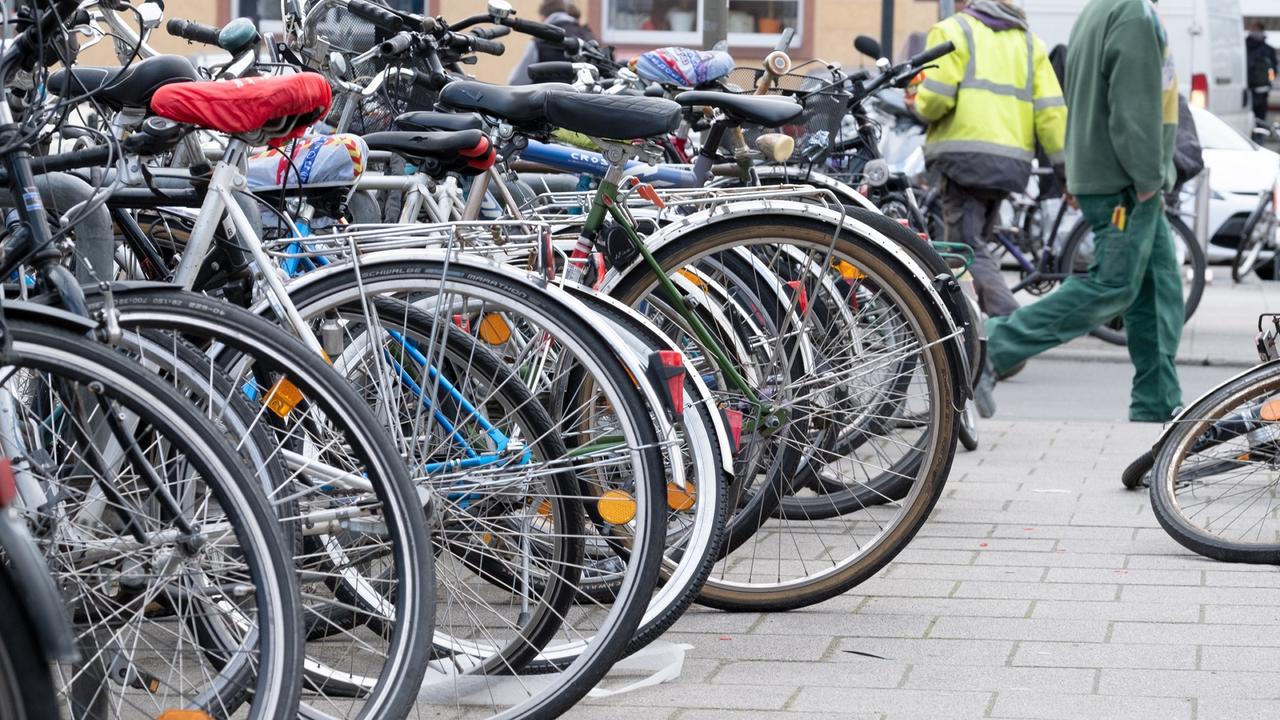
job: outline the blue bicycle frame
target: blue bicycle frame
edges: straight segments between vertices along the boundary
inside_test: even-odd
[[[583,174],[603,179],[610,165],[601,153],[578,148],[529,140],[527,147],[520,154],[520,159],[552,168],[563,172]],[[700,188],[704,183],[698,179],[691,166],[671,165],[652,165],[630,160],[625,167],[625,175],[635,177],[641,182],[663,188]]]

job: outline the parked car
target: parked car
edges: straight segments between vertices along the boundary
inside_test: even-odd
[[[1239,0],[1161,0],[1156,7],[1165,25],[1174,57],[1182,93],[1194,104],[1207,109],[1241,132],[1248,133],[1252,130],[1251,100],[1246,83],[1246,62],[1243,35],[1244,22]],[[1024,0],[1023,4],[1032,30],[1051,48],[1058,44],[1067,44],[1074,20],[1088,0]]]
[[[1210,174],[1209,228],[1211,233],[1207,256],[1210,262],[1232,262],[1234,258],[1244,222],[1257,205],[1260,193],[1271,193],[1280,177],[1280,154],[1262,147],[1214,115],[1202,109],[1193,107],[1192,113],[1204,152],[1204,160]],[[1193,198],[1185,198],[1184,203],[1194,203]]]

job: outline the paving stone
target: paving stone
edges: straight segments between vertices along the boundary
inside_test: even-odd
[[[1038,600],[1030,616],[1036,618],[1088,619],[1194,623],[1200,621],[1200,606],[1177,603],[1138,603],[1113,601],[1109,602],[1086,602],[1051,600]]]
[[[1003,665],[1014,648],[1014,642],[1001,640],[909,639],[881,638],[845,638],[838,641],[828,660],[847,662],[886,662],[925,663],[944,665],[971,665],[996,666]],[[867,653],[881,658],[868,657]]]
[[[999,692],[990,717],[1000,718],[1013,717],[1030,718],[1042,718],[1046,720],[1101,719],[1113,720],[1125,718],[1158,718],[1165,720],[1192,719],[1193,707],[1190,699],[1132,697],[1125,695],[1099,695],[1061,694],[1021,691]]]
[[[1262,668],[1280,668],[1280,647],[1218,646],[1210,646],[1202,647],[1199,667],[1203,670],[1253,671]]]
[[[863,596],[919,597],[949,597],[956,588],[956,581],[945,579],[926,579],[889,577],[879,576],[864,583],[846,597]]]
[[[815,635],[830,638],[834,636],[873,637],[923,637],[931,622],[931,617],[915,615],[861,615],[850,613],[832,613],[808,611],[795,611],[787,613],[766,614],[762,621],[752,630],[752,634],[781,634],[789,636]]]
[[[1202,582],[1202,572],[1195,570],[1141,570],[1122,568],[1051,568],[1045,578],[1047,582],[1090,583],[1111,582],[1124,585],[1136,584],[1170,586],[1200,586]]]
[[[1280,625],[1280,607],[1274,606],[1228,605],[1203,605],[1204,622],[1214,624],[1264,625],[1275,626]]]
[[[910,666],[906,663],[891,662],[845,663],[819,663],[764,661],[745,661],[723,664],[711,680],[716,683],[786,685],[793,687],[805,686],[872,687],[890,688],[899,686]]]
[[[1105,601],[1116,599],[1120,589],[1118,585],[1106,584],[1083,584],[1023,582],[975,582],[961,581],[954,594],[958,597],[975,597],[1037,599],[1055,599]]]
[[[677,720],[884,720],[883,713],[869,711],[865,712],[852,711],[848,712],[834,711],[811,712],[783,711],[765,712],[730,710],[710,710],[693,709],[680,712]]]
[[[1043,568],[1031,567],[981,566],[928,565],[918,564],[898,564],[889,570],[887,577],[919,579],[947,579],[969,581],[991,580],[996,581],[1018,581],[1035,582],[1040,580],[1043,575]]]
[[[1116,669],[1102,669],[1097,692],[1104,695],[1120,695],[1124,694],[1167,697],[1222,697],[1272,699],[1280,699],[1280,688],[1276,672],[1247,672],[1231,670],[1167,670],[1159,672],[1144,670]]]
[[[1221,588],[1199,587],[1178,587],[1177,598],[1189,604],[1260,605],[1280,604],[1280,589],[1268,588]],[[1121,599],[1127,602],[1156,602],[1167,601],[1171,595],[1170,587],[1147,585],[1126,585],[1121,591]]]
[[[1136,643],[1186,645],[1270,646],[1280,646],[1280,627],[1233,625],[1182,624],[1116,622],[1110,640],[1120,643]]]
[[[978,672],[958,672],[955,667],[926,664],[913,665],[907,675],[904,687],[940,690],[968,690],[1002,692],[1021,689],[1073,693],[1092,693],[1097,670],[1089,669],[1022,667],[984,667]]]
[[[1255,700],[1225,697],[1207,697],[1199,699],[1197,706],[1196,720],[1239,720],[1257,718],[1275,718],[1277,711],[1278,704],[1277,699]]]
[[[733,709],[782,709],[795,691],[794,687],[759,685],[712,684],[698,684],[696,692],[691,692],[691,687],[677,684],[665,684],[643,690],[644,703],[662,707]],[[583,704],[626,705],[639,700],[640,695],[625,694],[607,698],[586,700]]]
[[[832,638],[815,636],[790,637],[783,635],[720,634],[667,632],[662,639],[678,644],[683,643],[693,645],[693,649],[689,652],[689,657],[719,660],[762,659],[818,661],[832,644]]]
[[[1090,553],[1079,553],[1064,551],[1034,552],[1010,552],[995,551],[978,553],[975,565],[997,565],[1020,566],[1100,568],[1117,568],[1123,566],[1125,555],[1109,555]]]
[[[1021,642],[1018,646],[1010,664],[1014,666],[1047,667],[1108,668],[1194,669],[1196,665],[1196,648],[1188,646],[1174,646],[1162,644],[1085,643],[1049,642]]]
[[[898,714],[938,719],[953,718],[969,720],[983,715],[991,700],[991,693],[956,691],[931,691],[915,689],[883,689],[804,687],[790,705],[790,709],[809,711],[828,711],[835,708]]]
[[[763,614],[753,613],[730,613],[700,608],[695,606],[685,613],[676,623],[673,627],[674,631],[684,632],[735,633],[746,632],[761,620]]]
[[[869,599],[857,609],[860,614],[880,615],[885,614],[898,614],[928,616],[1007,617],[1025,617],[1031,608],[1031,600],[1017,600],[949,598],[902,598],[874,597]]]
[[[1106,637],[1108,622],[1099,620],[1086,620],[1003,618],[939,617],[929,631],[929,637],[946,638],[986,638],[1020,640],[1072,640],[1086,642],[1102,642]]]

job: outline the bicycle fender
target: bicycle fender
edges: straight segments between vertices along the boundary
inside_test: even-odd
[[[1151,447],[1153,455],[1159,452],[1171,433],[1179,424],[1188,420],[1190,411],[1202,398],[1217,391],[1223,387],[1259,370],[1270,367],[1280,366],[1280,360],[1273,360],[1253,366],[1228,378],[1206,391],[1194,401],[1185,403],[1182,409],[1170,420],[1166,423],[1160,435]]]
[[[581,300],[589,307],[593,304],[607,305],[612,310],[625,315],[639,327],[644,327],[649,340],[671,350],[679,350],[647,317],[615,299],[578,284],[565,283],[564,288],[573,295]],[[718,412],[709,412],[721,454],[721,470],[726,478],[732,478],[734,473],[731,447],[728,430],[724,425],[723,416]],[[686,354],[681,352],[687,378],[692,382],[698,396],[705,400],[712,397],[710,390]],[[715,407],[713,402],[708,407]]]
[[[0,510],[0,544],[7,561],[7,569],[0,569],[13,575],[15,591],[21,600],[21,608],[4,608],[5,612],[21,612],[31,624],[45,660],[67,663],[78,662],[79,654],[64,600],[54,583],[48,566],[22,520],[9,509]]]
[[[81,334],[89,333],[100,327],[96,321],[67,311],[47,303],[57,302],[57,297],[48,294],[35,300],[24,301],[6,300],[3,306],[4,316],[9,319],[25,320],[29,322],[49,325]]]
[[[880,209],[869,199],[851,186],[833,177],[818,172],[801,170],[793,167],[770,165],[754,167],[757,178],[766,186],[776,181],[780,184],[804,184],[832,191],[842,203],[880,213]],[[710,184],[714,187],[740,186],[741,182],[734,178],[723,178]]]
[[[890,256],[924,288],[933,308],[943,319],[942,336],[950,340],[943,345],[949,359],[960,373],[955,382],[962,400],[971,397],[967,355],[964,348],[963,330],[957,328],[952,311],[940,292],[937,278],[931,277],[912,257],[889,238],[869,225],[843,212],[816,205],[786,200],[747,200],[717,203],[712,208],[681,217],[648,236],[647,242],[650,250],[656,254],[670,244],[681,242],[684,235],[722,222],[748,217],[757,222],[767,222],[767,216],[797,217],[809,221],[816,220],[831,227],[833,234],[838,230],[869,243]],[[638,255],[627,268],[610,271],[601,290],[608,294],[621,278],[646,261]]]

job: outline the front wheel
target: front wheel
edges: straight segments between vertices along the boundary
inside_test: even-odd
[[[1233,282],[1240,283],[1255,270],[1261,279],[1269,280],[1274,278],[1274,263],[1264,265],[1261,260],[1264,250],[1273,249],[1277,223],[1274,206],[1275,196],[1270,193],[1262,193],[1257,205],[1244,224],[1236,255],[1232,267]]]
[[[1184,320],[1189,320],[1197,308],[1204,290],[1207,263],[1204,251],[1200,246],[1193,231],[1175,213],[1165,213],[1173,234],[1177,254],[1181,262],[1184,300]],[[1059,262],[1060,272],[1085,275],[1094,259],[1093,233],[1087,222],[1081,220],[1071,231]],[[1092,330],[1090,334],[1111,344],[1126,345],[1126,340],[1123,317],[1116,317]]]
[[[1151,476],[1151,501],[1158,520],[1173,539],[1194,552],[1220,561],[1265,564],[1280,563],[1280,523],[1275,514],[1275,497],[1280,480],[1280,364],[1270,363],[1228,382],[1203,396],[1190,407],[1158,450]]]

